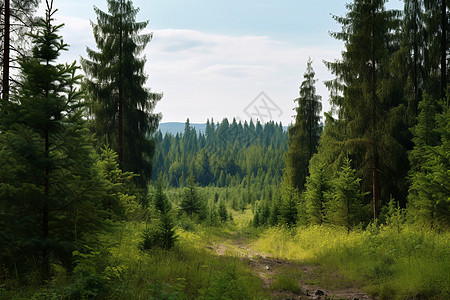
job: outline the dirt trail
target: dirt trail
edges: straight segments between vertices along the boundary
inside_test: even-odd
[[[366,299],[368,300],[376,298],[371,298],[366,294],[355,288],[349,287],[329,289],[323,288],[314,284],[314,279],[317,279],[318,267],[302,265],[294,262],[271,257],[262,253],[256,252],[252,249],[251,245],[246,243],[244,239],[238,237],[238,239],[211,245],[208,248],[216,252],[217,255],[221,255],[234,256],[244,260],[247,260],[251,271],[263,280],[263,288],[268,289],[272,289],[272,285],[279,276],[288,274],[289,277],[295,278],[301,288],[301,292],[298,291],[294,292],[286,290],[272,290],[272,299],[347,299],[358,300]],[[342,279],[338,274],[325,274],[332,280],[338,281]]]

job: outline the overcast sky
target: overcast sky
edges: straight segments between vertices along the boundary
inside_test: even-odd
[[[271,119],[287,125],[293,121],[294,99],[298,97],[307,59],[311,57],[318,81],[316,85],[318,94],[322,96],[323,109],[327,112],[330,108],[328,102],[329,94],[322,81],[333,78],[321,61],[331,61],[340,57],[343,45],[329,36],[329,31],[341,31],[339,26],[330,15],[346,15],[345,0],[134,0],[134,6],[140,8],[137,21],[150,20],[147,32],[153,32],[154,37],[145,50],[147,61],[145,70],[149,78],[146,85],[153,91],[165,93],[155,111],[163,114],[162,122],[184,122],[188,117],[192,123],[204,123],[208,117],[220,122],[224,117],[241,119],[258,118],[265,122]],[[56,16],[58,21],[66,24],[61,33],[71,49],[60,58],[66,61],[79,60],[80,56],[86,57],[86,46],[96,49],[89,20],[96,22],[96,16],[93,10],[94,5],[105,11],[107,10],[106,0],[54,0],[54,4],[59,10]],[[388,6],[398,8],[403,6],[401,0],[391,0]]]

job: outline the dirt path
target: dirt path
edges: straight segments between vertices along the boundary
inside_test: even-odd
[[[251,244],[246,243],[245,239],[239,238],[235,240],[230,240],[208,246],[209,249],[216,252],[217,255],[224,255],[237,257],[243,260],[247,260],[251,271],[259,277],[260,277],[263,283],[263,288],[271,290],[273,299],[353,299],[351,300],[374,299],[347,283],[340,284],[346,280],[337,274],[323,274],[317,266],[309,266],[290,261],[283,260],[271,257],[253,250]],[[284,289],[277,289],[277,283],[281,282],[281,277],[286,278],[291,282],[294,282],[298,288]],[[327,289],[318,285],[316,282],[321,280],[325,275],[328,281],[335,282]]]

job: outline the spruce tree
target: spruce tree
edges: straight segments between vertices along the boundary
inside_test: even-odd
[[[330,180],[327,175],[327,171],[320,161],[315,157],[316,159],[313,158],[310,165],[310,174],[307,178],[306,189],[304,193],[306,209],[306,214],[308,219],[308,223],[314,225],[321,225],[324,221],[325,210],[327,199],[327,195],[330,189]]]
[[[194,215],[197,215],[201,213],[204,207],[200,196],[197,190],[197,185],[195,182],[193,174],[191,174],[188,179],[181,201],[180,206],[181,211],[185,212],[188,216],[192,219]]]
[[[364,221],[363,216],[363,210],[362,206],[364,194],[361,191],[360,183],[361,179],[357,178],[355,170],[351,168],[351,160],[347,158],[344,161],[341,170],[337,173],[337,177],[332,182],[331,192],[329,196],[330,198],[326,205],[326,210],[325,217],[327,221],[333,224],[345,227],[349,231],[360,222]]]
[[[149,137],[157,128],[160,116],[152,113],[157,101],[161,99],[162,95],[155,93],[144,87],[147,77],[144,73],[145,57],[139,57],[152,37],[152,34],[139,34],[148,25],[148,21],[142,22],[136,22],[136,16],[139,10],[133,7],[132,2],[127,0],[108,0],[108,12],[104,12],[94,6],[97,17],[97,24],[92,23],[94,36],[99,52],[87,48],[88,59],[82,59],[83,68],[89,77],[86,82],[91,99],[91,111],[94,116],[95,131],[100,139],[109,143],[119,156],[119,166],[124,171],[130,171],[140,175],[136,180],[140,186],[145,187],[147,181],[151,175],[154,150],[154,143]]]
[[[105,195],[94,161],[90,135],[83,119],[83,95],[77,88],[81,79],[77,74],[78,68],[75,63],[69,64],[56,63],[60,53],[68,48],[58,33],[62,25],[54,26],[54,10],[52,1],[46,1],[47,7],[45,18],[39,20],[37,33],[32,36],[33,46],[33,56],[20,61],[20,76],[21,86],[18,94],[11,95],[11,101],[4,104],[0,121],[0,162],[2,166],[0,173],[0,264],[16,266],[19,273],[24,268],[37,268],[43,279],[49,278],[52,263],[61,264],[69,269],[73,263],[72,251],[90,243],[86,235],[96,232],[102,220],[98,212],[99,201]]]
[[[322,107],[321,102],[321,96],[316,95],[315,85],[316,81],[311,59],[309,59],[303,81],[300,87],[300,97],[294,100],[297,104],[296,113],[295,124],[289,128],[289,147],[287,155],[285,174],[296,189],[302,192],[308,173],[308,168],[309,162],[312,156],[316,151],[321,131],[320,118],[320,114]]]
[[[409,190],[407,211],[410,221],[429,228],[433,228],[441,230],[450,228],[450,190],[447,185],[450,180],[450,110],[447,103],[442,106],[443,113],[436,114],[435,102],[425,93],[423,101],[419,104],[420,112],[417,125],[413,129],[414,136],[413,141],[415,145],[409,156],[411,165],[410,176],[411,184]]]
[[[300,200],[297,190],[288,184],[284,182],[282,188],[282,192],[280,212],[280,223],[289,227],[292,227],[296,225],[298,221],[298,208]]]
[[[342,54],[342,59],[334,62],[327,62],[327,67],[337,76],[336,80],[325,82],[331,92],[331,101],[339,110],[339,117],[346,122],[346,140],[342,149],[343,153],[351,155],[360,176],[368,179],[363,182],[365,189],[371,188],[372,193],[373,218],[378,218],[380,201],[380,196],[386,196],[397,187],[389,185],[393,182],[400,181],[404,178],[403,169],[399,164],[406,161],[406,151],[400,143],[397,133],[404,131],[404,122],[406,111],[405,99],[401,96],[398,85],[393,83],[389,65],[391,55],[399,50],[399,37],[395,34],[399,26],[399,12],[385,9],[385,0],[356,0],[346,6],[350,10],[345,17],[334,17],[342,26],[342,31],[331,35],[337,39],[342,40],[345,44],[345,50]]]

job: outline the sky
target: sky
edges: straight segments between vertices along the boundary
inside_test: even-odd
[[[323,82],[334,77],[322,63],[339,59],[344,46],[341,41],[334,40],[328,33],[340,31],[340,26],[333,20],[332,15],[344,16],[346,12],[346,0],[134,0],[134,6],[140,8],[136,21],[150,21],[144,33],[153,32],[153,38],[144,51],[147,60],[145,71],[148,76],[146,86],[154,92],[163,93],[163,97],[154,110],[163,115],[162,122],[184,122],[188,117],[191,123],[205,123],[207,118],[220,121],[224,118],[241,120],[258,119],[262,122],[273,121],[288,125],[294,121],[295,98],[299,97],[299,87],[303,79],[308,58],[312,59],[317,81],[316,86],[318,95],[322,96],[323,111],[330,111],[329,94]],[[86,46],[96,49],[90,22],[96,23],[95,6],[107,12],[106,0],[54,0],[54,6],[59,9],[56,15],[57,22],[66,24],[60,32],[65,42],[70,45],[69,51],[60,56],[62,61],[79,61],[80,57],[86,57]],[[403,4],[400,0],[390,0],[389,7],[401,9]],[[42,4],[38,13],[44,12]]]

